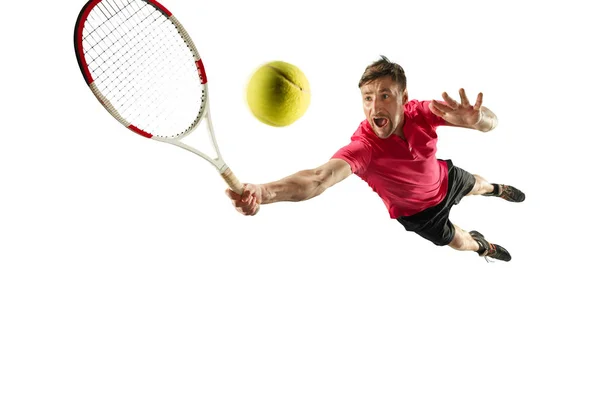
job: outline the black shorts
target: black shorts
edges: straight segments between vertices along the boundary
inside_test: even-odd
[[[448,165],[448,190],[444,199],[438,204],[413,215],[404,217],[399,217],[397,220],[404,226],[407,231],[412,231],[439,246],[443,246],[447,245],[452,241],[455,231],[453,224],[449,220],[450,209],[461,201],[461,199],[471,191],[475,184],[475,179],[473,175],[466,171],[453,165],[452,160],[446,160]]]

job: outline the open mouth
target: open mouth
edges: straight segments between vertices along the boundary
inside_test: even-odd
[[[381,128],[385,127],[388,123],[388,119],[386,118],[374,118],[373,121],[376,126],[380,128]]]

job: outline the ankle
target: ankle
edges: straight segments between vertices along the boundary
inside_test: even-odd
[[[493,185],[493,190],[490,192],[488,193],[497,196],[500,194],[500,185],[495,183],[491,183],[492,187]]]
[[[474,239],[478,246],[478,249],[474,251],[479,255],[483,255],[487,249],[481,241],[477,239]]]

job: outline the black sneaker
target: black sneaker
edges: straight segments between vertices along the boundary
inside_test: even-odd
[[[488,258],[496,259],[507,262],[511,260],[511,255],[506,249],[499,245],[490,243],[486,240],[482,234],[476,231],[471,231],[470,234],[480,245],[480,250],[476,252],[484,258],[489,262]]]
[[[483,196],[490,196],[499,197],[508,201],[513,202],[523,202],[525,199],[525,194],[521,191],[513,186],[501,184],[494,184],[494,191],[490,193],[483,194]]]

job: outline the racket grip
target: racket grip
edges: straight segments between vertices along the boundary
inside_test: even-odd
[[[238,194],[242,195],[243,191],[243,187],[239,180],[238,179],[228,167],[221,175],[222,177],[231,189]]]

